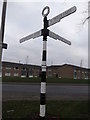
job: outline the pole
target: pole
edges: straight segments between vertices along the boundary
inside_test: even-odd
[[[6,13],[7,1],[5,1],[4,0],[3,5],[2,18],[1,28],[2,34],[2,44],[4,39],[4,34],[5,22]]]
[[[45,15],[44,19],[44,23],[43,36],[43,47],[42,60],[42,66],[41,79],[41,85],[40,98],[40,120],[45,120],[46,104],[46,60],[47,46],[47,33],[48,35],[47,28],[47,18]]]
[[[1,63],[2,55],[2,48],[4,48],[3,45],[4,45],[6,49],[6,44],[3,44],[4,36],[5,20],[6,12],[6,10],[7,2],[3,2],[2,14],[1,21],[0,35],[0,80],[2,83],[2,61]],[[0,102],[0,120],[2,119],[2,84],[0,83],[1,84],[0,87],[0,99],[1,97]]]
[[[4,38],[4,33],[5,23],[6,11],[7,4],[7,0],[3,2],[2,14],[1,23],[0,36],[0,60],[1,62],[2,52],[2,45],[5,45],[3,44]]]

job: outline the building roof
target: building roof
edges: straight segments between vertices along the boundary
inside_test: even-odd
[[[67,66],[72,67],[76,69],[80,69],[81,68],[87,70],[85,69],[89,70],[90,69],[86,68],[74,65],[68,64],[64,64],[62,65],[56,65],[48,66],[48,68],[57,68]]]
[[[16,63],[12,62],[2,61],[2,66],[5,67],[22,67],[20,68],[25,67],[32,67],[30,66],[37,68],[35,67],[39,68],[37,67],[41,68],[42,67],[38,65],[24,64],[20,63]],[[79,66],[68,64],[64,64],[62,65],[55,65],[47,66],[47,68],[57,68],[61,67],[66,66],[74,67],[76,69],[80,69],[81,67]],[[85,69],[89,70],[90,70],[90,69],[82,67],[82,68],[83,69],[87,70]]]
[[[3,61],[2,64],[3,67],[30,67],[30,66],[35,67],[39,67],[41,66],[28,64],[16,63]]]

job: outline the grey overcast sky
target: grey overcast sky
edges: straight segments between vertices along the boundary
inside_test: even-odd
[[[43,28],[43,22],[42,11],[45,6],[49,6],[50,8],[50,12],[48,16],[48,19],[50,19],[57,15],[74,6],[78,7],[77,8],[77,11],[69,16],[64,18],[58,23],[50,27],[49,29],[54,32],[70,41],[71,41],[72,45],[70,46],[60,41],[52,39],[48,37],[47,48],[48,52],[47,53],[47,64],[50,65],[54,65],[71,64],[79,66],[82,59],[82,66],[84,67],[88,67],[88,23],[87,21],[84,25],[82,24],[85,19],[88,15],[88,0],[76,0],[74,3],[74,0],[60,0],[60,2],[56,0],[55,1],[51,0],[48,2],[47,0],[43,2],[43,0],[42,1],[38,0],[34,0],[33,2],[29,0],[24,0],[17,2],[16,0],[13,2],[8,0],[7,9],[6,20],[5,29],[5,33],[4,42],[8,44],[8,49],[3,51],[2,61],[7,61],[21,63],[26,63],[30,64],[41,65],[42,49],[42,37],[41,37],[34,39],[29,40],[21,44],[19,43],[19,39],[37,31]],[[0,17],[1,19],[2,2],[1,0],[0,5]],[[0,18],[0,22],[1,24],[1,20]]]

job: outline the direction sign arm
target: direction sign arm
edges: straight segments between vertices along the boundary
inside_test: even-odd
[[[41,33],[42,30],[40,30],[36,32],[27,36],[22,38],[21,40],[20,38],[20,43],[21,43],[28,40],[33,38],[34,39],[41,36],[42,35],[42,31]]]
[[[71,42],[62,37],[58,35],[53,32],[52,33],[49,29],[49,37],[53,38],[57,40],[59,40],[69,45],[71,45]]]
[[[60,22],[61,19],[75,12],[77,8],[76,7],[76,6],[73,7],[60,14],[56,16],[49,20],[48,21],[48,27],[55,24],[55,23]]]

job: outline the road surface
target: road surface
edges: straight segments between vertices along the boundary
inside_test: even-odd
[[[88,86],[86,85],[61,85],[63,86],[56,84],[58,85],[53,85],[53,84],[51,85],[47,85],[47,91],[46,93],[47,99],[51,99],[56,100],[54,99],[61,100],[88,100]],[[38,100],[40,97],[40,85],[38,84],[32,85],[28,84],[30,85],[26,84],[3,84],[2,87],[2,94],[3,100],[20,99],[26,99],[33,100],[31,99],[35,100],[33,99]]]

